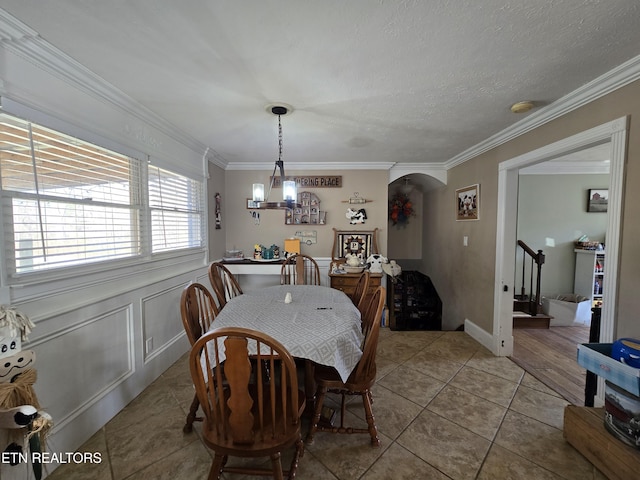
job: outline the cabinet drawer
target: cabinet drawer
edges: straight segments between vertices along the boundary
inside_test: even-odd
[[[349,296],[353,295],[359,278],[359,274],[340,274],[342,275],[331,276],[331,287],[342,291]],[[374,294],[377,287],[381,286],[381,281],[382,275],[371,275],[369,283],[369,287],[367,292],[367,296],[370,296]]]
[[[351,297],[355,291],[355,287],[347,286],[333,286],[332,288],[336,289],[343,292],[344,293],[348,296]]]
[[[333,288],[344,287],[355,287],[359,278],[347,277],[340,276],[338,277],[331,277],[331,285]]]

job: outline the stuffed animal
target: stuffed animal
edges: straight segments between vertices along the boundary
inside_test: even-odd
[[[383,272],[382,268],[382,264],[387,263],[389,259],[379,254],[372,254],[367,258],[366,262],[368,266],[370,273],[381,273]]]

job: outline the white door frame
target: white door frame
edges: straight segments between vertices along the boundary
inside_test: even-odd
[[[513,352],[513,289],[515,265],[518,187],[518,175],[519,169],[600,144],[610,143],[610,171],[608,213],[606,234],[607,272],[603,282],[603,300],[600,342],[612,342],[615,327],[620,233],[626,150],[628,117],[625,116],[503,162],[499,164],[497,216],[495,280],[494,291],[494,316],[493,320],[492,351],[496,356],[510,356]]]

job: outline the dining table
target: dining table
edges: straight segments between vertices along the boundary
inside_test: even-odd
[[[225,327],[241,327],[259,331],[272,337],[284,345],[293,357],[305,360],[305,391],[308,407],[312,407],[315,393],[313,381],[313,364],[319,364],[334,367],[342,379],[346,381],[362,356],[363,336],[359,311],[348,296],[339,290],[317,285],[277,285],[254,290],[231,298],[221,310],[209,329]]]

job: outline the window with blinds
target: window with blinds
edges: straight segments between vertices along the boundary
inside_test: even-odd
[[[149,166],[148,173],[149,204],[151,217],[152,249],[153,253],[177,249],[189,248],[202,246],[204,212],[201,200],[203,196],[202,183],[153,166]]]
[[[159,252],[202,245],[202,188],[199,182],[152,167],[145,162],[119,154],[5,114],[0,114],[0,169],[3,203],[4,244],[7,273],[11,275],[116,259],[136,257],[145,252]],[[144,198],[150,198],[151,205],[143,205]],[[147,183],[147,167],[152,172]]]

